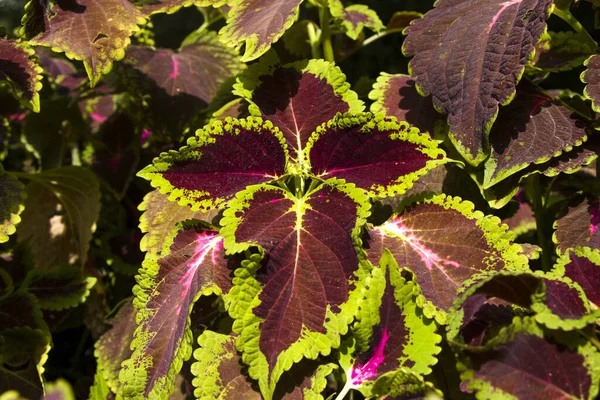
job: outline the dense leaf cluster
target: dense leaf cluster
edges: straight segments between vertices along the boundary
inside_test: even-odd
[[[17,399],[326,399],[363,398],[372,399],[595,399],[600,389],[600,186],[596,163],[599,150],[600,58],[595,38],[600,5],[597,0],[451,0],[390,2],[323,0],[30,0],[0,34],[0,400]]]

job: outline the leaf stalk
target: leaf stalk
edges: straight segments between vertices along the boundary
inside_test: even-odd
[[[321,42],[323,50],[323,55],[325,60],[330,62],[334,62],[335,60],[333,49],[331,36],[330,19],[330,15],[328,7],[321,7],[319,13],[321,29]]]

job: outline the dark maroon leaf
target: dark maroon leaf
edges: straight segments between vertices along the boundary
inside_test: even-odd
[[[370,114],[361,114],[357,116],[345,115],[337,118],[318,128],[315,134],[311,137],[307,150],[313,173],[322,179],[342,179],[370,192],[376,196],[382,197],[405,192],[419,176],[424,175],[427,171],[444,162],[444,154],[430,138],[413,130],[405,123],[397,123],[396,119],[375,117]]]
[[[214,232],[206,231],[199,232],[193,228],[178,231],[172,240],[169,253],[157,258],[150,254],[144,262],[138,278],[138,285],[134,290],[136,297],[134,304],[139,311],[136,318],[139,322],[132,345],[133,353],[130,359],[123,363],[119,377],[124,395],[140,393],[147,397],[152,393],[167,393],[171,391],[174,377],[181,367],[182,360],[187,359],[191,352],[191,332],[188,324],[190,312],[197,297],[203,294],[226,292],[231,285],[229,264],[230,260],[226,258],[223,248],[223,239]],[[134,382],[143,382],[142,386]]]
[[[585,61],[584,65],[586,65],[587,69],[582,75],[582,80],[586,85],[584,90],[584,94],[588,99],[592,100],[594,110],[597,112],[600,112],[600,55],[594,55]]]
[[[517,236],[521,235],[530,231],[536,229],[536,222],[534,213],[532,207],[527,203],[522,203],[516,204],[517,208],[516,212],[509,217],[503,219],[502,223],[507,225],[509,229]]]
[[[467,381],[469,388],[479,391],[480,395],[489,397],[493,392],[497,395],[508,394],[520,399],[542,400],[553,399],[578,398],[586,399],[593,395],[590,391],[592,382],[587,368],[584,364],[585,360],[584,356],[562,345],[553,343],[539,336],[525,332],[518,332],[509,340],[493,349],[481,352],[469,352],[465,354],[473,370],[468,372],[470,377]]]
[[[40,75],[41,69],[37,64],[33,57],[34,52],[26,44],[12,40],[0,38],[0,81],[8,81],[15,89],[15,91],[23,97],[26,103],[30,104],[33,110],[37,112],[40,110],[39,95],[38,93],[41,88]]]
[[[557,220],[555,223],[556,230],[554,236],[557,246],[558,252],[565,253],[567,249],[582,246],[600,250],[600,232],[597,231],[600,226],[600,204],[597,198],[582,198],[579,203],[570,207],[565,215]]]
[[[593,252],[581,248],[567,251],[559,262],[557,268],[557,272],[577,283],[583,290],[588,300],[598,306],[600,306],[600,268]]]
[[[470,163],[477,164],[486,158],[487,135],[498,112],[498,106],[510,100],[523,70],[535,45],[542,35],[552,2],[547,0],[438,0],[434,9],[426,13],[423,18],[415,20],[405,31],[408,36],[404,43],[405,55],[414,56],[410,63],[411,75],[415,76],[418,87],[423,94],[433,94],[433,104],[448,116],[451,137],[461,153]]]
[[[526,168],[532,163],[541,164],[562,153],[582,144],[587,138],[588,124],[579,116],[527,82],[523,82],[518,87],[516,96],[511,104],[500,110],[497,121],[491,131],[489,138],[492,151],[490,158],[485,162],[484,187],[489,187],[514,173]]]
[[[544,302],[549,309],[561,319],[578,319],[584,316],[587,312],[585,305],[578,291],[567,284],[568,283],[550,279],[544,279],[546,290],[546,298]]]
[[[391,75],[383,73],[377,80],[372,92],[369,94],[369,98],[376,101],[371,107],[371,111],[375,113],[382,112],[386,115],[395,117],[400,121],[406,121],[409,125],[417,127],[422,132],[427,132],[431,135],[434,135],[436,125],[445,122],[443,117],[435,110],[430,96],[425,97],[419,94],[415,86],[415,82],[410,76],[401,74],[395,75]]]
[[[281,67],[278,61],[268,54],[263,62],[256,65],[239,78],[241,82],[235,85],[235,93],[251,101],[250,111],[252,115],[259,115],[270,121],[281,130],[288,144],[291,157],[301,162],[305,160],[303,152],[310,136],[318,126],[330,120],[339,112],[360,112],[364,108],[355,93],[349,89],[350,85],[345,82],[345,76],[338,67],[322,60],[315,60],[299,62]]]
[[[221,208],[239,192],[248,186],[268,182],[284,174],[287,161],[287,152],[280,132],[273,128],[271,124],[254,118],[243,120],[216,121],[202,130],[196,131],[196,137],[188,139],[188,145],[175,152],[164,153],[155,159],[153,163],[137,174],[141,177],[150,180],[153,186],[161,188],[161,193],[169,194],[170,200],[177,200],[180,205],[189,205],[193,210],[217,208]]]

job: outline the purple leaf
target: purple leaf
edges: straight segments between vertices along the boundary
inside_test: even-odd
[[[444,118],[438,113],[435,110],[430,96],[424,97],[419,94],[415,86],[415,82],[409,75],[393,75],[382,73],[373,87],[373,91],[369,94],[369,98],[376,101],[371,105],[371,111],[375,113],[382,112],[388,116],[394,116],[400,121],[405,121],[410,125],[416,127],[422,132],[426,132],[432,135],[435,133],[435,127],[439,124],[444,122]]]
[[[561,275],[568,278],[579,285],[583,290],[588,300],[595,305],[600,307],[600,268],[595,251],[584,248],[577,248],[566,251],[558,262],[556,268],[556,272]]]
[[[275,366],[281,353],[304,336],[303,331],[325,333],[325,321],[328,310],[339,313],[341,305],[348,300],[354,273],[358,268],[358,260],[351,235],[357,224],[357,215],[365,214],[364,205],[345,191],[326,185],[300,200],[275,187],[261,187],[245,193],[246,200],[234,208],[226,210],[222,232],[232,232],[224,244],[229,252],[240,251],[253,244],[262,246],[267,256],[255,277],[262,289],[258,295],[261,303],[251,311],[261,320],[258,344],[259,350],[264,354],[269,371]]]
[[[232,4],[232,9],[228,14],[226,26],[221,29],[219,34],[227,44],[235,47],[245,41],[245,51],[240,61],[245,62],[251,61],[259,57],[269,49],[297,19],[299,7],[303,0],[237,0]]]
[[[177,200],[180,205],[189,205],[193,210],[217,208],[221,208],[239,192],[249,185],[254,185],[274,180],[284,174],[287,161],[287,151],[280,132],[269,122],[264,122],[258,118],[251,118],[244,120],[236,120],[216,121],[202,130],[198,130],[195,137],[188,139],[188,145],[175,152],[163,153],[137,175],[149,180],[154,187],[160,187],[161,194],[169,194],[169,200]]]
[[[363,27],[367,27],[377,32],[383,30],[384,26],[376,12],[370,9],[365,5],[361,4],[357,4],[346,7],[345,8],[341,0],[329,0],[329,6],[331,14],[342,27],[344,32],[352,39],[356,40],[362,32]]]
[[[339,117],[318,128],[311,138],[307,147],[308,156],[313,173],[322,179],[341,179],[362,189],[369,191],[371,195],[383,197],[404,192],[411,187],[413,182],[436,166],[445,162],[444,158],[445,154],[429,137],[409,128],[406,123],[398,123],[395,119],[374,117],[370,114],[361,114],[357,116],[348,114]]]
[[[191,356],[191,331],[189,327],[189,316],[194,303],[199,296],[214,293],[227,292],[231,284],[229,266],[231,259],[226,258],[223,248],[223,238],[211,231],[201,231],[191,228],[183,230],[174,230],[170,252],[161,256],[148,255],[142,266],[138,280],[138,285],[133,289],[136,296],[134,304],[138,311],[136,318],[139,322],[132,345],[133,353],[130,359],[124,362],[119,377],[124,395],[157,395],[171,391],[175,374],[180,370],[183,361]]]
[[[499,105],[510,101],[523,70],[535,45],[544,31],[552,0],[441,0],[436,2],[434,9],[426,13],[423,18],[415,20],[404,32],[408,35],[402,48],[407,56],[414,56],[410,63],[411,74],[415,77],[420,92],[425,95],[432,94],[435,107],[448,116],[450,127],[450,136],[463,156],[471,163],[478,164],[486,158],[487,135],[497,114]]]
[[[587,66],[587,70],[582,75],[581,79],[586,85],[584,91],[585,96],[592,101],[594,111],[600,112],[600,55],[594,55],[585,61],[584,65]]]
[[[291,157],[302,163],[305,159],[304,150],[310,136],[318,126],[330,120],[339,112],[360,112],[364,108],[355,93],[349,89],[350,85],[345,82],[345,76],[338,67],[322,60],[313,60],[281,66],[270,52],[264,59],[238,78],[239,82],[234,87],[234,93],[251,101],[250,113],[270,121],[282,131],[287,142]]]
[[[407,208],[392,220],[381,226],[372,228],[365,243],[368,259],[373,263],[377,263],[385,248],[389,249],[400,267],[409,269],[414,275],[425,302],[425,316],[434,317],[443,322],[446,314],[456,297],[457,290],[467,281],[481,274],[508,268],[522,269],[527,263],[526,258],[519,254],[520,246],[512,246],[507,242],[510,237],[498,223],[486,217],[484,222],[481,214],[473,213],[470,203],[461,203],[459,199],[446,198],[442,196],[438,196],[421,204],[415,204]]]
[[[484,185],[485,189],[532,164],[541,164],[576,146],[580,146],[587,138],[588,124],[574,112],[557,102],[528,82],[523,82],[518,87],[516,96],[511,104],[500,110],[497,121],[491,131],[489,138],[492,149],[491,157],[485,162]]]
[[[81,0],[59,0],[54,4],[50,16],[48,10],[49,6],[47,0],[35,0],[32,7],[28,8],[25,18],[29,22],[38,21],[36,29],[29,28],[27,22],[25,31],[28,35],[37,34],[29,40],[33,44],[51,47],[56,51],[63,51],[71,59],[82,60],[91,82],[92,86],[99,82],[102,75],[110,71],[113,61],[123,58],[125,49],[130,43],[130,36],[138,30],[137,24],[143,24],[145,20],[140,12],[134,4],[126,0],[107,0],[100,2],[92,2]]]
[[[34,112],[39,112],[40,108],[39,95],[38,93],[41,88],[41,69],[33,56],[34,52],[24,43],[6,39],[0,38],[0,81],[7,81],[14,88],[18,99],[21,95],[26,104],[30,105]]]

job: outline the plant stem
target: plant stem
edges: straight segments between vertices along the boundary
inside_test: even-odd
[[[530,200],[532,201],[536,222],[536,229],[538,241],[538,245],[542,248],[542,254],[541,256],[542,268],[545,272],[551,270],[552,252],[551,254],[552,249],[545,232],[546,224],[548,219],[545,212],[545,203],[541,187],[539,174],[533,174],[530,179]]]
[[[345,385],[337,396],[335,400],[343,400],[348,393],[352,388],[352,385],[350,384],[350,380],[347,380]]]
[[[307,31],[311,48],[311,52],[312,58],[317,59],[322,58],[321,54],[320,43],[320,33],[317,32],[315,24],[310,21],[307,25]]]
[[[563,10],[555,7],[552,14],[554,14],[566,22],[579,34],[580,34],[581,38],[590,48],[595,49],[597,46],[597,44],[586,29],[582,26],[580,22],[573,16],[569,10]]]
[[[76,144],[71,148],[71,152],[72,164],[74,166],[79,166],[83,165],[81,163],[80,152],[79,148]]]
[[[321,42],[323,50],[323,55],[325,60],[331,62],[335,62],[331,37],[330,20],[330,16],[328,7],[321,7],[319,13],[321,29]]]
[[[368,38],[362,43],[361,48],[369,45],[377,40],[390,34],[395,33],[401,32],[405,29],[403,28],[394,28],[396,29],[392,29],[386,30],[378,34],[373,35]]]

